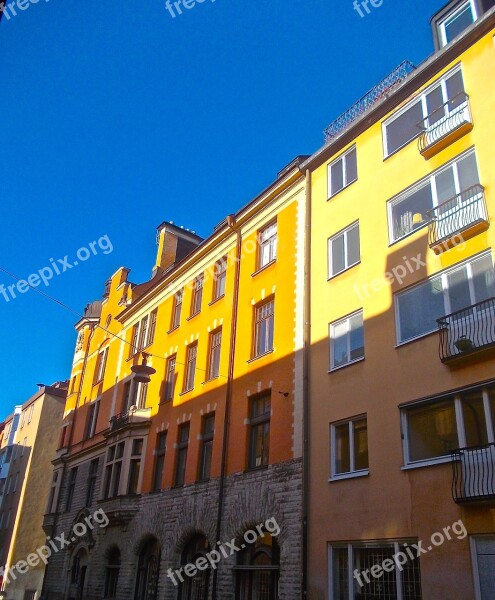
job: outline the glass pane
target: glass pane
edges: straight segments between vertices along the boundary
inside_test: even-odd
[[[343,164],[343,160],[341,159],[331,166],[330,170],[331,186],[331,195],[335,194],[339,191],[343,189],[344,185]]]
[[[462,395],[462,405],[464,424],[466,439],[466,444],[468,447],[484,445],[488,443],[488,437],[485,416],[482,391]]]
[[[398,307],[399,329],[399,341],[405,341],[424,334],[435,331],[438,326],[436,319],[445,315],[445,307],[441,281],[440,278],[433,278],[427,282],[414,288],[407,292],[402,294],[397,297]]]
[[[350,359],[355,360],[364,357],[364,341],[363,318],[362,312],[351,317],[350,318],[350,348],[351,354]]]
[[[345,247],[344,234],[340,234],[340,235],[330,241],[331,247],[331,276],[341,272],[345,269]]]
[[[335,426],[335,473],[338,474],[348,473],[351,471],[350,456],[350,446],[349,427],[349,423]]]
[[[348,577],[348,552],[347,548],[332,548],[332,580],[333,596],[334,600],[348,600],[349,596]]]
[[[348,352],[348,322],[345,321],[332,326],[332,366],[337,367],[345,364],[349,361]]]
[[[355,225],[349,230],[347,234],[347,242],[348,262],[348,266],[351,266],[359,262],[360,258],[360,244],[359,229],[359,225]]]
[[[383,571],[383,576],[379,578],[369,577],[370,584],[362,576],[361,581],[364,585],[361,587],[357,579],[355,581],[355,600],[397,600],[396,575],[396,568],[390,572]],[[394,546],[389,545],[380,547],[354,547],[354,563],[353,567],[360,572],[369,571],[375,565],[382,565],[385,560],[392,559],[394,552]]]
[[[388,155],[397,150],[419,135],[421,130],[418,125],[423,119],[423,112],[420,100],[414,104],[405,112],[388,125],[386,129],[387,141],[387,153]]]
[[[435,178],[434,177],[437,195],[437,204],[439,205],[454,198],[457,194],[455,184],[453,168],[449,166],[449,168],[441,172]],[[455,207],[450,201],[445,208],[449,210]]]
[[[445,108],[443,105],[444,102],[443,97],[441,86],[438,86],[426,95],[426,99],[428,118],[428,125],[433,125],[445,116]]]
[[[354,466],[355,470],[363,470],[369,468],[368,451],[368,445],[367,422],[366,418],[353,423],[354,433],[354,454],[355,464]]]
[[[475,295],[475,303],[484,301],[495,296],[495,272],[491,255],[488,255],[474,261],[471,265],[473,284]]]
[[[473,152],[463,158],[457,163],[458,167],[459,180],[460,184],[460,191],[462,192],[480,183],[475,153]]]
[[[457,107],[465,102],[466,98],[464,94],[464,86],[462,74],[461,69],[449,77],[446,82],[447,94],[449,102],[448,107],[450,112]]]
[[[406,235],[415,229],[427,223],[427,211],[433,207],[433,200],[431,186],[429,181],[421,186],[422,187],[411,192],[404,198],[395,202],[392,206],[393,238],[394,240]]]
[[[444,25],[446,41],[448,43],[463,32],[468,27],[475,21],[470,2],[468,2],[465,7],[458,11],[452,16],[446,20]]]
[[[471,297],[467,272],[466,267],[458,269],[447,275],[448,289],[448,295],[450,302],[450,312],[454,312],[468,307],[473,304]]]
[[[345,156],[346,161],[346,185],[348,185],[356,180],[357,180],[357,156],[356,149],[354,149]]]
[[[408,409],[407,414],[409,445],[409,457],[410,461],[424,460],[449,455],[451,451],[459,447],[454,401],[450,400],[414,408]]]

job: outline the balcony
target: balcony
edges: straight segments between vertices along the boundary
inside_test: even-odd
[[[424,159],[428,159],[473,129],[473,123],[470,108],[468,95],[462,92],[444,104],[427,116],[428,117],[417,126],[423,131],[418,141],[419,150]]]
[[[483,186],[478,184],[471,187],[454,197],[427,212],[429,221],[428,230],[428,238],[429,246],[437,255],[488,229],[489,225],[489,219]]]
[[[129,409],[129,410],[111,417],[110,422],[110,428],[109,432],[110,434],[129,426],[149,423],[151,418],[151,408],[138,408],[134,406]]]
[[[457,503],[461,504],[466,503],[491,501],[495,500],[495,444],[492,443],[482,446],[459,449],[452,452],[453,481],[452,488],[453,499]]]
[[[438,319],[440,338],[440,345],[439,349],[441,361],[445,363],[456,363],[472,357],[476,357],[481,354],[490,353],[495,349],[495,298],[491,298]]]

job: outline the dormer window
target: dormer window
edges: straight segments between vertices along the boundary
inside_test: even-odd
[[[476,0],[465,0],[464,2],[452,3],[450,7],[436,20],[437,33],[439,46],[444,47],[460,35],[465,30],[476,21],[479,16],[479,12]]]

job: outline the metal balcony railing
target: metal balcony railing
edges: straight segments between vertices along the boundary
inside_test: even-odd
[[[385,78],[368,92],[352,106],[335,120],[324,130],[325,142],[329,142],[345,130],[357,119],[390,93],[396,87],[405,80],[410,73],[417,68],[409,61],[404,61]]]
[[[445,241],[447,249],[449,246],[447,242],[456,236],[460,237],[458,242],[462,242],[462,234],[473,228],[473,233],[477,233],[476,225],[480,232],[489,226],[487,206],[483,186],[478,184],[471,187],[454,197],[427,212],[429,220],[428,241],[431,248],[437,247]]]
[[[149,423],[151,416],[151,407],[141,407],[133,405],[126,411],[111,417],[110,422],[110,434],[131,424],[140,424]]]
[[[445,363],[454,360],[488,349],[495,347],[495,298],[491,298],[438,319],[440,338],[439,350],[441,361]]]
[[[110,418],[110,432],[113,432],[126,426],[129,424],[131,415],[130,410],[123,412],[114,416]]]
[[[452,492],[453,498],[456,503],[464,503],[487,500],[495,500],[495,444],[492,443],[481,446],[458,449],[452,452],[453,481],[452,486]]]
[[[463,128],[471,129],[473,123],[469,103],[469,97],[465,92],[461,92],[433,111],[422,121],[417,125],[423,132],[418,140],[419,152],[423,155],[434,146],[451,135],[457,139],[456,133],[463,134]]]

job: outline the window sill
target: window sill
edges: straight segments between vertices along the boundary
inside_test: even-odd
[[[219,379],[219,375],[216,375],[216,376],[209,378],[202,382],[202,385],[206,385],[206,384],[210,383]]]
[[[198,316],[201,312],[201,310],[198,311],[186,318],[186,321],[191,321],[194,317]]]
[[[152,346],[153,342],[151,342],[145,346],[144,347],[137,350],[131,355],[126,359],[127,362],[133,359],[137,356],[138,356],[142,353],[145,352]]]
[[[271,354],[275,352],[275,349],[273,349],[261,354],[256,356],[252,358],[247,361],[246,360],[247,364],[250,364],[258,360]]]
[[[276,264],[277,260],[276,258],[265,265],[259,268],[253,273],[252,272],[251,277],[255,277],[255,276],[264,271],[273,265]]]
[[[358,177],[356,179],[348,183],[342,188],[333,194],[329,195],[327,199],[327,202],[334,199],[351,186],[358,181]]]
[[[398,148],[389,154],[385,155],[385,152],[383,161],[385,162],[386,161],[397,154],[398,153],[403,149],[410,145],[410,144],[418,139],[422,133],[420,130],[412,139],[408,141]],[[394,119],[390,118],[390,124]]]
[[[179,330],[180,325],[181,324],[177,325],[168,330],[166,333],[169,334],[177,330],[178,328]]]
[[[366,357],[362,357],[353,361],[351,361],[343,365],[336,367],[331,368],[328,372],[328,374],[331,374],[337,371],[339,371],[346,368],[356,364],[364,361]]]
[[[159,406],[167,404],[173,401],[173,398],[168,398],[166,399],[165,399],[159,402]]]
[[[425,338],[433,335],[437,335],[438,333],[438,329],[435,329],[435,330],[419,335],[415,337],[402,342],[398,342],[395,347],[397,349]]]
[[[268,470],[269,465],[267,464],[268,465],[264,465],[257,467],[249,467],[243,471],[245,472],[243,473],[251,473],[261,471]]]
[[[179,393],[179,397],[181,397],[190,393],[195,389],[193,388],[189,388],[191,389],[183,390],[183,391]]]
[[[339,481],[359,478],[367,476],[370,474],[369,469],[366,470],[353,472],[339,475],[334,475],[332,476],[327,480],[331,483]]]
[[[423,230],[424,228],[428,226],[428,222],[426,220],[424,223],[412,230],[408,233],[390,242],[388,247],[391,247],[405,240],[418,232]]]
[[[449,456],[446,456],[433,459],[429,459],[408,464],[401,467],[401,471],[406,471],[425,467],[429,467],[444,464],[451,463],[453,459]]]
[[[347,267],[343,270],[327,278],[328,283],[329,282],[343,274],[347,272],[360,265],[361,264],[361,260],[359,260],[359,261]]]
[[[208,305],[208,306],[212,306],[219,301],[225,297],[225,294],[223,294],[217,298],[213,299]]]

